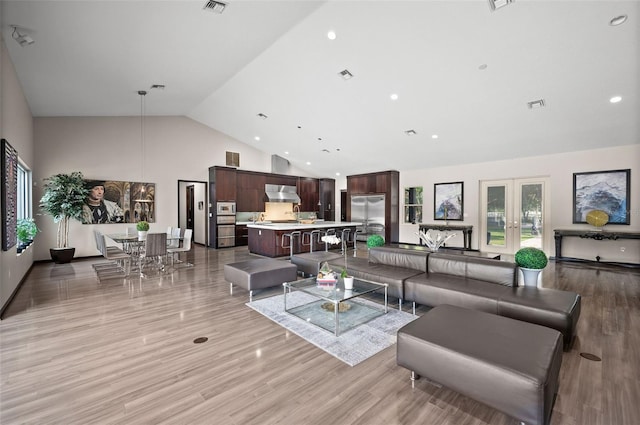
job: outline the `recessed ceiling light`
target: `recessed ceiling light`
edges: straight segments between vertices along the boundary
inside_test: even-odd
[[[417,132],[415,130],[411,129],[410,130],[406,130],[405,133],[405,134],[409,136],[413,136],[417,134]]]
[[[342,71],[337,74],[345,80],[348,80],[352,78],[353,78],[353,74],[349,71],[346,69]]]
[[[258,140],[259,142],[260,138],[259,136],[255,136],[254,138],[257,142]]]
[[[335,40],[336,38],[336,33],[333,31],[329,31],[327,34],[327,38],[331,40]]]
[[[627,19],[627,15],[622,15],[612,18],[609,24],[612,26],[617,26],[623,24]]]
[[[306,164],[307,165],[311,165],[311,162],[307,161]]]
[[[432,139],[438,139],[439,136],[436,134],[434,134],[430,137],[432,137]]]
[[[284,151],[285,155],[289,155],[289,151],[285,151],[285,153]]]
[[[262,119],[263,119],[263,120],[268,118],[265,114],[261,113],[258,113],[257,116],[258,117]]]
[[[398,95],[395,93],[394,93],[390,95],[390,99],[395,101],[396,100],[398,99]]]
[[[340,176],[340,172],[336,172],[335,174],[336,176]]]
[[[622,97],[620,96],[614,96],[610,98],[610,103],[619,103],[622,99]]]

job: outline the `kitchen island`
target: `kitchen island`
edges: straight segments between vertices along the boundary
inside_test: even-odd
[[[361,226],[361,222],[345,222],[322,221],[309,224],[295,222],[283,223],[275,223],[259,222],[247,224],[248,232],[248,240],[249,252],[269,257],[290,256],[290,245],[289,236],[284,236],[295,232],[299,232],[293,239],[293,254],[301,253],[310,251],[311,244],[313,244],[313,251],[325,250],[325,246],[324,242],[319,242],[317,238],[313,239],[310,245],[310,236],[304,236],[305,233],[309,234],[315,230],[319,231],[323,236],[329,229],[335,229],[335,233],[339,238],[342,233],[343,229],[347,228],[351,230],[351,234],[354,234],[357,226]],[[329,245],[329,249],[341,249],[341,244]]]

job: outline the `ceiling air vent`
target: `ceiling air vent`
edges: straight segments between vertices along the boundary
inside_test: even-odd
[[[203,8],[203,9],[211,11],[215,13],[220,14],[223,12],[227,5],[226,3],[221,2],[212,0],[208,0],[205,4]]]
[[[540,108],[545,106],[545,101],[544,99],[540,99],[538,100],[527,102],[527,104],[529,109]]]
[[[516,0],[488,0],[491,10],[494,11],[501,8],[506,6],[514,2]]]
[[[408,136],[413,136],[417,134],[417,132],[415,130],[411,129],[410,130],[406,130],[405,133]]]
[[[346,69],[340,72],[339,71],[339,76],[345,80],[348,80],[352,78],[353,76],[353,74],[349,71]]]
[[[226,166],[235,167],[239,167],[239,153],[226,151]]]

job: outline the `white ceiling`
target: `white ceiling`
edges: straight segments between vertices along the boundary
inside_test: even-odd
[[[149,115],[185,115],[269,153],[285,157],[299,168],[322,177],[392,169],[407,170],[640,143],[640,1],[561,1],[519,0],[492,13],[486,0],[460,1],[313,1],[231,0],[221,16],[202,9],[206,1],[19,1],[2,1],[2,33],[34,116],[117,116],[141,114],[138,90],[148,90],[145,112]],[[10,38],[13,24],[22,26],[37,42],[24,48]],[[626,13],[628,21],[620,26],[608,25],[611,18]],[[529,109],[526,102],[545,99],[546,107]],[[345,82],[337,74],[347,68],[355,77]],[[152,84],[166,84],[165,91],[149,90]],[[609,97],[622,95],[622,103],[610,104]],[[327,39],[329,29],[337,33],[335,41]],[[408,137],[404,131],[412,129],[418,134]],[[257,118],[258,112],[269,116],[265,121]]]

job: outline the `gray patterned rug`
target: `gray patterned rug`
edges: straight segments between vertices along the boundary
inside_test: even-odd
[[[284,311],[283,295],[275,296],[254,301],[246,305],[304,339],[351,366],[354,366],[395,343],[397,330],[418,317],[408,313],[389,308],[388,313],[373,319],[366,323],[343,332],[337,337],[331,333],[290,314]],[[317,299],[303,292],[294,292],[287,296],[287,307],[290,308],[307,304]],[[376,305],[371,301],[358,298],[358,302],[367,305]]]

